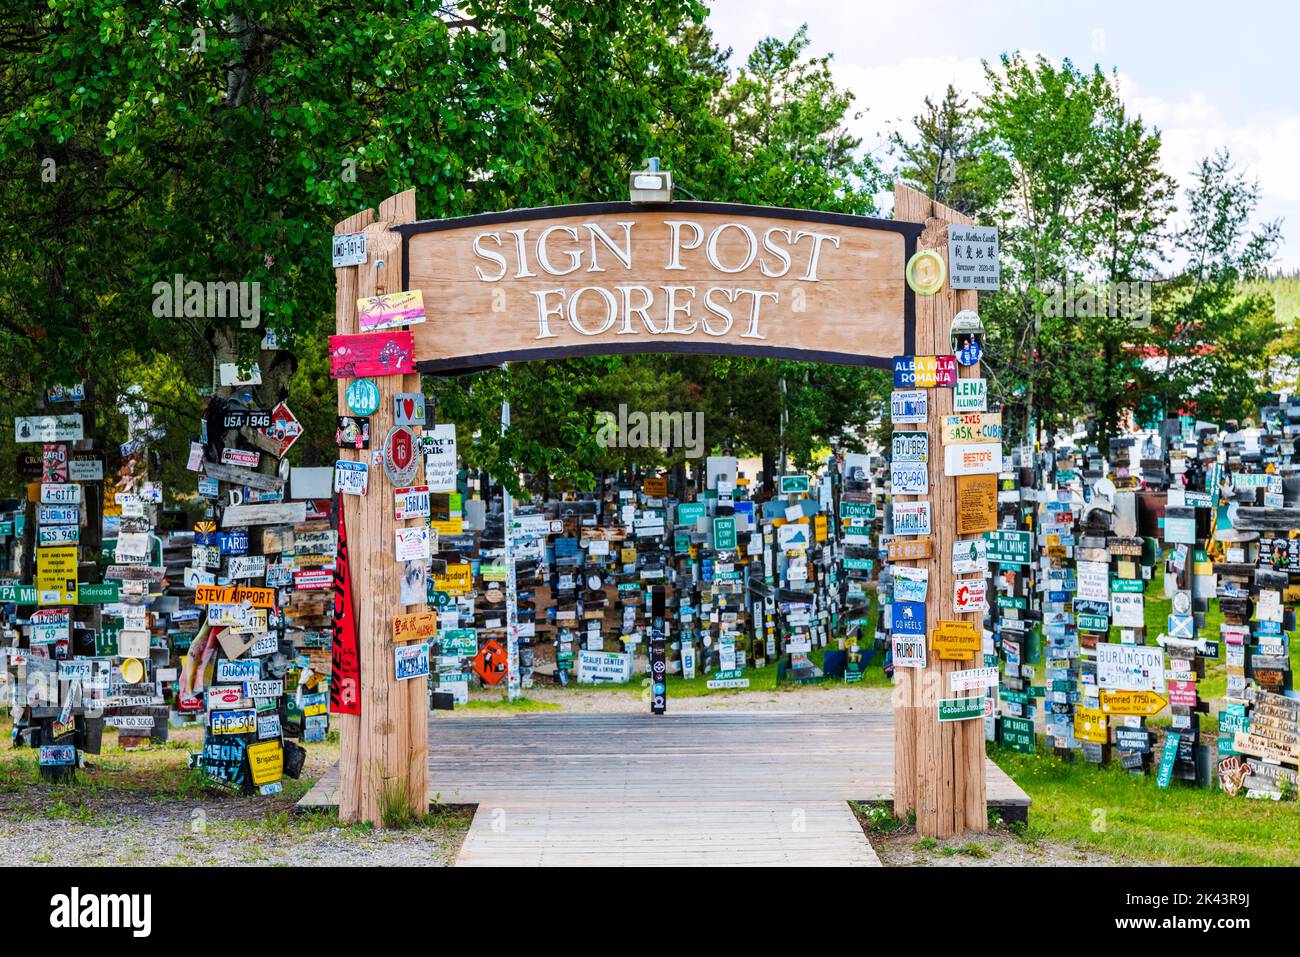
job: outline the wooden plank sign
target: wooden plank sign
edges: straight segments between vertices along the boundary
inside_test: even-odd
[[[203,464],[203,471],[210,478],[236,485],[241,485],[261,491],[279,491],[283,489],[284,480],[275,475],[257,472],[245,468],[206,460]]]
[[[942,445],[956,445],[1001,442],[1002,436],[1002,413],[966,413],[945,416],[942,425]]]
[[[414,342],[410,332],[401,330],[384,331],[351,335],[335,335],[329,337],[331,378],[353,378],[365,376],[403,375],[414,372]]]
[[[904,277],[909,240],[920,234],[917,224],[836,214],[697,202],[674,202],[670,211],[625,203],[547,208],[398,226],[406,245],[410,289],[423,290],[429,320],[414,328],[421,371],[436,372],[530,358],[638,352],[763,355],[878,366],[911,349]],[[796,297],[806,303],[806,312],[789,310]]]
[[[932,539],[926,536],[913,539],[901,540],[897,539],[889,541],[887,545],[887,557],[890,562],[902,561],[923,560],[932,556]]]
[[[396,616],[393,620],[393,641],[398,642],[418,640],[424,641],[435,638],[437,634],[437,611],[424,611],[411,614]]]
[[[426,318],[422,292],[417,289],[412,291],[398,292],[370,297],[358,298],[357,303],[359,328],[364,332],[372,332],[424,322]]]
[[[226,528],[253,525],[268,525],[297,524],[306,521],[306,502],[295,502],[227,506],[222,516],[222,527]]]

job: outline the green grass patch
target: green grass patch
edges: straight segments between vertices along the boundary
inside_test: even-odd
[[[827,680],[809,685],[801,685],[788,682],[777,684],[777,663],[773,660],[760,668],[745,668],[741,676],[749,679],[749,687],[745,689],[710,689],[706,686],[710,676],[699,672],[695,678],[689,680],[677,675],[669,675],[667,679],[667,692],[669,699],[678,698],[722,695],[743,696],[746,692],[761,691],[769,692],[808,688],[826,688],[851,687],[841,679]],[[649,677],[642,674],[631,682],[613,683],[580,684],[574,679],[568,687],[580,691],[623,691],[629,693],[641,693],[649,700]],[[885,675],[881,667],[882,657],[878,654],[867,667],[862,679],[855,687],[892,687],[893,681]],[[818,668],[822,667],[826,651],[836,649],[830,647],[813,650],[808,656]]]
[[[1125,858],[1164,864],[1228,866],[1293,865],[1300,861],[1300,829],[1297,825],[1297,806],[1290,802],[1257,801],[1175,783],[1165,790],[1157,787],[1154,775],[1131,776],[1116,764],[1100,767],[1080,761],[1066,762],[1049,753],[1023,755],[989,744],[988,755],[1028,793],[1032,801],[1030,816],[1036,834],[1056,841]]]
[[[457,709],[464,708],[472,710],[486,710],[513,713],[542,712],[562,710],[562,706],[556,703],[530,699],[523,697],[511,701],[504,697],[471,697],[467,704],[457,705]],[[479,694],[493,694],[490,690]]]

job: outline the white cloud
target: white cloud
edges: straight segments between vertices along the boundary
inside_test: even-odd
[[[802,22],[808,21],[815,56],[830,51],[836,80],[855,94],[854,108],[864,114],[850,124],[851,133],[862,138],[864,148],[888,168],[887,136],[895,129],[907,129],[926,97],[941,98],[949,81],[971,99],[985,88],[981,57],[933,53],[914,43],[891,43],[890,38],[906,37],[916,23],[947,24],[943,29],[957,30],[956,21],[944,14],[952,5],[928,0],[922,3],[798,5],[772,0],[749,0],[742,4],[718,3],[709,19],[719,43],[734,47],[733,67],[739,65],[757,40],[766,35],[788,38]],[[1130,74],[1119,72],[1121,94],[1131,110],[1162,130],[1162,166],[1184,190],[1199,159],[1225,146],[1242,169],[1260,182],[1259,221],[1283,218],[1283,241],[1276,264],[1291,270],[1300,268],[1300,177],[1295,174],[1300,153],[1300,108],[1264,109],[1244,115],[1228,115],[1213,91],[1199,88],[1195,59],[1182,59],[1184,93],[1173,97],[1149,92]],[[1160,77],[1165,88],[1181,89],[1167,73]],[[1008,50],[1020,46],[1027,57],[1035,55],[1022,44],[1006,43]],[[991,50],[986,59],[995,60],[998,51]]]

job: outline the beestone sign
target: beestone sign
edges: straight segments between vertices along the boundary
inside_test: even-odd
[[[914,301],[904,274],[921,229],[919,224],[821,212],[695,202],[657,206],[617,203],[540,208],[396,226],[405,241],[403,286],[423,293],[427,320],[413,327],[418,369],[428,373],[472,369],[506,361],[583,355],[664,352],[761,355],[856,365],[888,366],[894,356],[914,352]]]

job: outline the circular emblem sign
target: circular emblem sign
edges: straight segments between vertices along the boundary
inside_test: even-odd
[[[982,343],[984,332],[982,322],[975,311],[967,309],[957,313],[950,326],[950,345],[958,363],[965,366],[971,366],[979,363],[982,353]]]
[[[906,267],[905,277],[909,286],[919,295],[933,295],[941,289],[946,276],[946,265],[942,257],[935,250],[921,250],[912,256]]]
[[[368,416],[375,413],[379,409],[380,397],[379,389],[372,379],[356,379],[349,383],[345,396],[345,401],[351,411],[356,415]]]
[[[383,447],[383,461],[385,469],[393,485],[399,487],[406,487],[413,484],[418,468],[418,458],[416,452],[415,436],[408,426],[396,426],[388,431]]]

